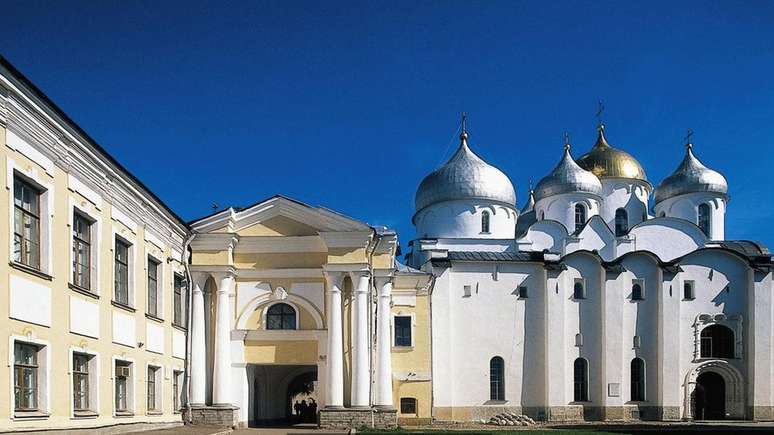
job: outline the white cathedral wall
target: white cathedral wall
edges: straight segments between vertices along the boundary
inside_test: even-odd
[[[420,211],[414,218],[416,229],[417,238],[469,238],[492,239],[514,239],[517,219],[517,213],[516,208],[492,201],[482,200],[459,201],[447,201],[432,205]],[[482,232],[482,215],[484,211],[490,212],[490,227],[489,232]]]
[[[543,340],[544,310],[543,306],[544,280],[535,278],[543,275],[539,265],[507,263],[499,264],[495,273],[493,263],[455,263],[453,269],[446,269],[436,282],[433,294],[433,331],[434,407],[469,407],[495,404],[509,406],[539,406],[543,403],[545,368]],[[490,403],[489,369],[490,359],[496,356],[502,357],[505,363],[505,403]],[[518,299],[518,288],[521,284],[528,287],[528,299]],[[470,285],[470,296],[465,295],[464,285]]]
[[[657,217],[665,216],[677,218],[686,220],[696,225],[698,224],[698,208],[700,204],[705,203],[709,205],[711,210],[710,221],[710,231],[709,238],[712,240],[725,240],[724,232],[726,205],[726,200],[713,193],[705,192],[699,192],[680,195],[662,201],[655,205],[654,210]]]
[[[617,209],[623,208],[627,211],[628,217],[628,227],[630,228],[643,221],[643,214],[647,212],[647,207],[650,188],[646,183],[639,181],[627,179],[607,178],[603,178],[601,195],[603,199],[600,208],[600,215],[612,230],[615,228],[615,214]]]
[[[603,368],[602,326],[603,292],[603,271],[597,258],[587,253],[580,253],[564,258],[567,269],[561,276],[559,293],[561,297],[560,303],[564,303],[564,339],[565,359],[560,363],[551,359],[548,364],[564,364],[564,402],[549,404],[553,406],[564,405],[573,402],[573,372],[575,359],[581,357],[588,361],[589,399],[592,405],[599,405],[604,395],[602,390]],[[586,291],[586,299],[576,301],[573,297],[574,282],[576,278],[584,279]],[[582,334],[583,339],[581,347],[576,345],[575,337],[578,333]],[[556,319],[550,317],[548,321],[549,328]]]
[[[641,224],[631,230],[630,235],[634,240],[634,250],[651,252],[656,255],[663,261],[669,261],[689,253],[705,245],[706,238],[698,227],[678,218],[664,217],[657,217]]]
[[[600,203],[596,196],[584,193],[566,193],[552,196],[538,200],[535,205],[536,214],[538,221],[547,220],[554,220],[564,225],[570,234],[576,231],[575,224],[575,205],[579,203],[583,204],[586,209],[586,216],[587,220],[593,216],[599,214],[600,208]]]
[[[651,404],[658,403],[658,335],[659,319],[658,315],[659,291],[661,284],[661,274],[655,260],[645,254],[627,256],[622,261],[622,265],[626,271],[620,274],[615,281],[614,292],[607,291],[609,296],[615,295],[615,300],[611,306],[614,311],[617,305],[622,313],[622,327],[618,328],[609,322],[605,321],[606,335],[605,343],[616,349],[615,353],[607,352],[606,364],[610,365],[621,364],[620,370],[608,370],[606,382],[619,382],[621,386],[621,394],[618,405],[631,401],[631,361],[639,356],[645,363],[645,400]],[[631,299],[632,289],[636,279],[642,285],[644,300],[636,301]],[[634,348],[634,336],[640,337],[640,348]],[[621,353],[616,352],[619,345]],[[614,356],[620,356],[617,360]],[[614,341],[609,339],[615,337]]]
[[[682,259],[679,266],[683,271],[678,274],[680,284],[674,297],[680,298],[680,309],[679,324],[673,319],[665,319],[666,327],[679,332],[680,338],[679,359],[680,375],[681,381],[702,362],[694,357],[697,344],[694,325],[699,314],[713,314],[723,313],[728,316],[741,315],[743,323],[741,359],[730,359],[728,364],[734,367],[746,381],[742,388],[746,390],[754,381],[747,376],[746,360],[751,357],[747,340],[747,298],[750,288],[747,265],[732,254],[719,251],[699,251]],[[683,300],[683,283],[687,280],[694,280],[695,300]],[[681,390],[681,405],[686,403],[686,390]],[[735,333],[735,340],[739,340],[738,334]]]

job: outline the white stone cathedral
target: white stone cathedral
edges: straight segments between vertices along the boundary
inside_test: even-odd
[[[476,420],[500,411],[516,412],[551,421],[587,419],[619,420],[638,419],[668,420],[723,419],[771,420],[774,416],[772,260],[767,248],[753,241],[726,241],[723,230],[728,197],[727,179],[698,160],[690,143],[675,171],[654,189],[637,159],[608,143],[602,124],[592,150],[574,160],[568,142],[557,166],[532,189],[526,205],[519,211],[514,187],[507,175],[472,152],[464,127],[458,150],[447,163],[424,178],[417,191],[414,219],[417,235],[407,257],[410,266],[436,276],[431,296],[432,342],[432,403],[434,420]]]

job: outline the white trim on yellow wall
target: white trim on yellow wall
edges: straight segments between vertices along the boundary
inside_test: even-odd
[[[14,254],[13,250],[14,230],[14,178],[16,174],[35,185],[41,190],[40,199],[40,218],[41,222],[40,235],[40,270],[53,277],[52,232],[52,216],[54,208],[54,186],[50,179],[39,174],[35,167],[24,168],[9,156],[7,160],[6,188],[9,194],[9,257],[13,262]]]
[[[137,373],[136,366],[137,364],[134,358],[117,355],[112,355],[111,360],[110,374],[109,378],[111,381],[111,402],[112,416],[116,419],[124,416],[118,416],[115,404],[116,382],[115,370],[117,361],[129,362],[131,364],[130,373],[130,381],[127,385],[127,403],[128,411],[135,416],[137,415],[136,406],[136,383]]]
[[[100,281],[101,263],[102,221],[101,215],[90,210],[90,207],[84,207],[77,204],[73,197],[69,197],[69,221],[66,226],[70,230],[68,236],[70,264],[70,270],[67,282],[73,284],[74,261],[73,242],[73,224],[76,211],[92,220],[90,228],[91,247],[90,270],[90,286],[89,291],[97,295],[101,295]]]
[[[24,420],[47,419],[51,409],[51,397],[50,390],[51,378],[50,374],[51,370],[51,349],[49,341],[36,338],[31,333],[26,336],[14,335],[10,335],[8,343],[8,359],[10,386],[9,390],[10,400],[10,406],[9,413],[11,420]],[[38,411],[44,415],[37,417],[27,417],[19,418],[15,416],[15,394],[13,386],[14,384],[15,341],[32,344],[40,346],[44,353],[43,358],[38,357],[38,364],[39,368],[38,379]]]
[[[72,346],[69,348],[68,375],[70,388],[69,390],[70,416],[74,419],[84,419],[97,418],[100,410],[100,397],[101,361],[99,352],[90,350],[87,348]],[[73,371],[73,353],[78,353],[90,355],[89,366],[89,403],[90,411],[94,412],[95,416],[75,416],[74,401],[73,390],[74,392]]]

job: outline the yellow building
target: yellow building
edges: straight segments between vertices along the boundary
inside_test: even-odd
[[[307,419],[293,404],[298,396],[310,399],[323,427],[395,426],[399,420],[404,423],[429,422],[431,409],[429,293],[431,276],[396,263],[397,235],[382,227],[373,227],[337,213],[280,196],[276,196],[243,209],[230,208],[193,222],[192,255],[191,405],[191,419],[198,423],[245,426],[291,419]]]
[[[0,328],[6,335],[0,342],[0,352],[7,360],[7,369],[0,378],[0,431],[36,429],[82,429],[91,434],[104,427],[116,431],[179,423],[186,353],[185,267],[182,262],[188,228],[174,213],[110,156],[7,61],[0,57],[0,165],[5,172],[0,225],[0,268],[5,296],[0,299]]]

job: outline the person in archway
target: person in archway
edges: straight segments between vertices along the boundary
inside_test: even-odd
[[[314,398],[310,398],[309,411],[309,420],[310,422],[314,422],[316,421],[317,411],[317,404]]]
[[[299,418],[301,417],[301,403],[300,405],[299,401],[295,401],[294,405],[293,406],[294,412],[296,417]]]

